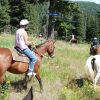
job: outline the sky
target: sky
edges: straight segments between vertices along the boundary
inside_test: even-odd
[[[97,4],[100,4],[100,0],[71,0],[74,1],[88,1],[93,2]]]

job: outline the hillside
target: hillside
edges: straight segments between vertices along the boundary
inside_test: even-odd
[[[84,12],[88,12],[86,13],[94,15],[98,12],[100,12],[100,5],[92,2],[79,1],[78,1],[74,3],[77,3],[80,7],[80,9]]]

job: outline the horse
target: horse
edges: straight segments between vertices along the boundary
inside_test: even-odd
[[[95,55],[100,54],[100,47],[98,46],[91,46],[90,51],[90,55]]]
[[[4,81],[4,76],[6,71],[7,71],[14,74],[21,74],[27,73],[28,69],[28,63],[18,62],[19,61],[14,61],[13,58],[11,51],[9,48],[0,48],[0,83],[3,83]],[[53,40],[48,40],[36,46],[34,50],[35,54],[36,55],[38,59],[36,63],[35,62],[34,71],[36,74],[36,76],[35,76],[39,83],[40,89],[41,91],[43,88],[42,83],[39,70],[40,64],[42,60],[42,59],[45,55],[46,51],[50,57],[54,57],[54,50],[55,46],[54,45],[55,41]],[[28,81],[31,80],[32,76],[30,79],[27,75],[28,74],[25,74],[25,79],[23,81],[22,85],[25,85],[23,84],[27,85]]]
[[[70,42],[71,46],[73,44],[77,44],[78,43],[77,39],[71,39]]]
[[[86,64],[86,70],[87,68],[90,74],[90,79],[91,77],[93,84],[94,82],[94,90],[96,87],[98,79],[99,81],[100,75],[100,55],[94,55],[96,56],[91,56],[87,59]],[[94,73],[95,72],[97,73]],[[95,74],[96,74],[96,75],[95,76]]]

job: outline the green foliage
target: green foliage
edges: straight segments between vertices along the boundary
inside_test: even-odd
[[[8,83],[2,83],[4,84],[0,85],[0,100],[6,100],[4,99],[8,97],[9,90],[8,90],[10,86],[10,84]]]
[[[88,17],[87,22],[88,20],[87,27],[87,34],[86,35],[87,39],[86,37],[87,41],[91,41],[92,38],[97,37],[98,38],[100,36],[97,31],[97,25],[95,20],[96,20],[93,16],[91,17],[92,16]]]
[[[81,18],[80,13],[79,7],[75,4],[68,1],[60,1],[56,3],[55,8],[55,9],[60,15],[56,20],[55,26],[57,31],[58,31],[58,35],[59,37],[64,36],[68,38],[69,38],[72,33],[76,35],[77,37],[81,37],[82,36],[81,27],[81,20],[78,20]]]
[[[19,22],[20,20],[25,18],[24,14],[26,10],[27,6],[25,5],[27,4],[26,0],[12,0],[14,1],[10,0],[9,0],[10,4],[10,15],[11,17],[10,22],[11,26],[18,27],[19,26]]]
[[[10,10],[11,22],[10,20],[12,27],[12,29],[16,29],[15,28],[15,27],[19,27],[19,23],[21,19],[27,18],[30,22],[29,27],[29,33],[33,34],[31,33],[39,34],[41,31],[43,18],[45,17],[46,20],[47,8],[47,3],[41,3],[43,4],[38,3],[34,4],[34,2],[27,0],[21,0],[13,1],[11,0],[10,3],[10,8],[11,12]],[[11,30],[13,31],[15,30]]]
[[[13,34],[14,34],[16,29],[17,27],[18,29],[20,20],[26,18],[30,21],[29,28],[29,33],[33,34],[34,33],[36,35],[41,33],[43,26],[44,25],[48,22],[52,27],[52,22],[56,22],[55,23],[55,29],[58,33],[57,37],[58,36],[60,38],[63,36],[69,38],[72,33],[76,35],[78,39],[82,40],[87,39],[85,40],[89,41],[95,36],[99,38],[100,38],[100,27],[99,29],[100,23],[100,5],[94,4],[96,3],[84,2],[73,2],[61,0],[57,0],[51,1],[52,2],[56,2],[53,4],[53,7],[48,9],[48,5],[50,2],[50,1],[51,0],[0,0],[0,32],[1,32],[8,28],[11,28]],[[48,20],[48,13],[51,8],[53,12],[58,12],[59,14],[59,16],[53,17],[53,21],[51,21],[46,21]]]
[[[9,35],[10,36],[6,35],[4,36],[0,36],[0,47],[4,47],[13,48],[14,46],[15,41],[14,40],[15,36]]]
[[[4,31],[4,27],[8,27],[6,26],[10,24],[10,17],[8,11],[9,13],[9,7],[8,0],[1,0],[0,3],[0,32]]]
[[[97,21],[96,20],[97,30],[98,36],[100,39],[100,13],[99,11],[96,15],[96,19]]]
[[[25,15],[27,19],[28,18],[30,22],[29,27],[29,32],[31,33],[38,34],[42,31],[41,30],[43,24],[43,20],[46,19],[47,11],[47,3],[44,3],[40,4],[32,5],[34,4],[28,4],[27,6],[28,10],[27,8],[25,13],[27,14]],[[29,15],[30,15],[30,16],[29,17]]]
[[[56,41],[55,46],[55,56],[53,59],[47,58],[49,57],[44,57],[42,60],[42,62],[40,68],[41,77],[43,81],[43,88],[45,92],[42,93],[42,95],[40,94],[42,96],[42,100],[47,99],[45,100],[49,100],[48,99],[48,95],[52,95],[53,96],[49,97],[50,100],[87,100],[99,100],[100,98],[100,92],[98,92],[94,91],[93,86],[88,84],[87,81],[84,81],[83,87],[79,88],[74,86],[77,85],[71,82],[69,85],[65,85],[67,84],[73,79],[74,79],[81,76],[82,78],[85,77],[85,66],[86,60],[89,55],[89,49],[90,45],[89,44],[85,44],[71,45],[68,43],[61,41]],[[0,91],[2,95],[0,95],[0,100],[4,100],[8,97],[11,92],[8,90],[12,88],[9,88],[9,81],[11,81],[16,80],[16,81],[22,77],[22,75],[16,75],[18,77],[14,77],[15,75],[10,73],[8,73],[6,72],[7,77],[6,78],[6,82],[8,79],[8,83],[3,86],[0,86]],[[6,36],[0,36],[0,46],[3,47],[7,47],[11,48],[13,47],[14,39],[14,35],[8,35]],[[35,81],[36,80],[32,81],[32,85],[33,85],[35,89],[35,90],[39,90],[38,86],[34,86],[34,82],[35,83],[38,84],[38,82],[37,80]],[[69,86],[70,85],[73,84],[73,88],[69,88]],[[37,98],[38,92],[35,96],[34,94],[34,98]],[[13,95],[16,95],[14,92],[13,93]],[[23,93],[22,91],[21,95]],[[32,36],[31,37],[33,40]],[[25,94],[24,97],[26,94],[25,92]],[[34,77],[33,79],[35,79]],[[35,38],[34,39],[35,41]]]
[[[79,6],[82,12],[82,20],[83,18],[82,27],[83,27],[82,31],[84,35],[84,38],[88,41],[89,41],[94,37],[96,36],[98,38],[100,38],[99,32],[100,34],[99,25],[100,27],[99,21],[100,23],[99,18],[98,16],[97,18],[98,14],[96,13],[100,11],[100,5],[94,4],[96,3],[86,2],[76,2]]]
[[[77,1],[79,2],[74,2],[77,3],[80,7],[80,8],[84,13],[88,13],[90,15],[96,15],[98,11],[99,13],[100,9],[100,5],[90,2],[88,2],[82,1],[84,2]]]

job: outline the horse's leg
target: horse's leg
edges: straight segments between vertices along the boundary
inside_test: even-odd
[[[70,45],[72,45],[72,40],[70,40]]]
[[[89,74],[92,81],[93,83],[94,77],[94,70],[93,72],[91,61],[93,59],[89,59],[87,62],[85,67],[87,68],[85,69],[89,69],[88,70],[90,74]]]
[[[4,76],[5,75],[0,75],[0,83],[3,83],[4,82],[4,78],[3,80]]]
[[[39,73],[37,73],[35,77],[36,77],[39,83],[40,87],[40,91],[44,90],[43,89],[42,81]]]
[[[25,90],[27,89],[27,85],[29,81],[30,80],[32,79],[28,79],[30,78],[26,75],[28,74],[25,74],[25,78],[23,79],[24,85],[23,86]]]
[[[94,80],[94,90],[96,88],[96,84],[100,76],[100,72],[99,74],[98,72]]]
[[[39,83],[40,87],[40,91],[44,90],[43,89],[43,87],[41,79],[39,72],[36,72],[36,76],[35,76],[37,79]],[[24,86],[27,90],[27,83],[33,78],[31,77],[30,77],[26,75],[25,74],[24,82]]]
[[[94,72],[92,68],[89,68],[89,69],[90,76],[93,82],[94,79]]]
[[[36,77],[39,83],[40,87],[40,91],[43,90],[43,87],[41,78],[39,72],[39,66],[37,62],[35,66],[35,70],[36,76],[34,77]]]

